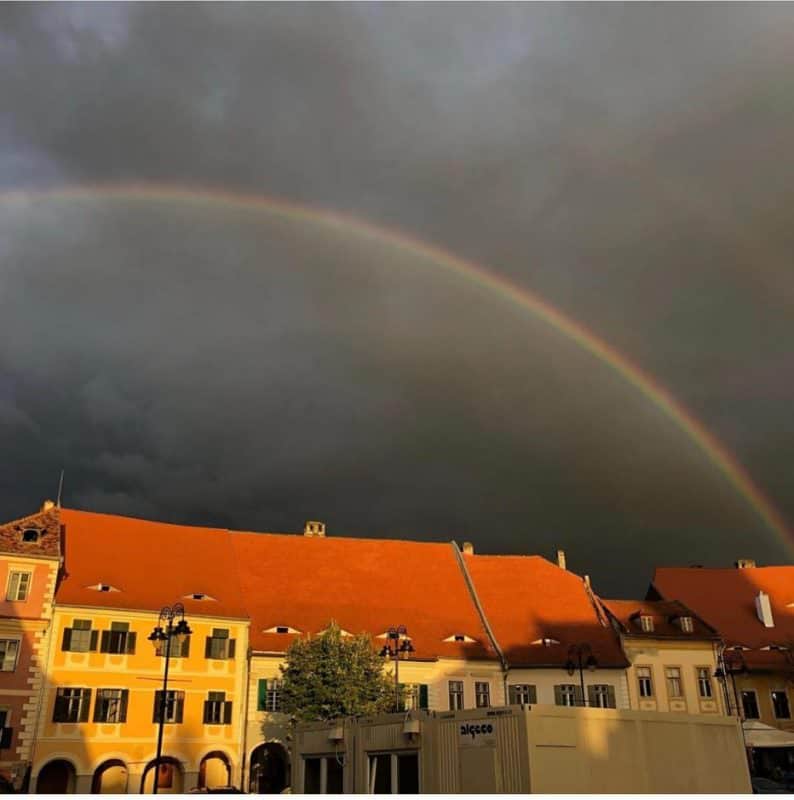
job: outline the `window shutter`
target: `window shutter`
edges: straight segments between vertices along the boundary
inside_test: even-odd
[[[134,654],[136,646],[136,633],[134,632],[127,633],[126,652],[128,654]]]
[[[7,600],[15,601],[17,598],[19,585],[20,573],[16,572],[12,572],[10,578],[7,594]]]
[[[156,690],[155,693],[153,713],[153,722],[157,724],[160,720],[160,709],[162,705],[162,690]]]
[[[108,653],[110,649],[110,630],[103,630],[101,633],[101,637],[100,652]]]
[[[96,651],[98,644],[98,636],[99,632],[93,629],[90,634],[90,640],[89,651]]]
[[[188,635],[183,639],[181,655],[182,657],[186,658],[189,656],[190,644],[191,637]]]
[[[128,704],[129,690],[125,689],[121,693],[120,707],[119,714],[119,722],[126,723]]]
[[[257,705],[257,711],[266,711],[267,693],[267,679],[260,679],[258,682]]]
[[[555,685],[554,687],[555,705],[559,706],[563,705],[562,694],[562,687],[559,685]]]
[[[9,727],[3,727],[0,736],[0,750],[10,748],[13,733],[13,729]]]
[[[204,701],[203,716],[203,724],[209,724],[211,715],[211,701],[208,700]]]
[[[206,637],[205,644],[205,658],[210,659],[212,656],[212,637]]]
[[[580,706],[584,706],[584,697],[580,686],[574,686],[574,691],[575,705]]]
[[[61,695],[56,695],[54,707],[53,722],[60,722],[64,720],[66,715],[66,698]]]
[[[235,659],[235,651],[236,639],[230,639],[229,641],[227,655],[228,659]]]
[[[428,698],[428,684],[419,684],[419,709],[428,709],[429,705]]]
[[[185,696],[183,691],[177,692],[176,711],[176,723],[183,723],[184,696]]]
[[[596,692],[594,686],[587,686],[588,705],[592,707],[597,707],[597,697]]]
[[[71,646],[71,628],[65,628],[63,632],[62,651],[69,651]]]
[[[80,703],[80,714],[79,721],[84,722],[88,721],[90,708],[91,694],[91,690],[87,689],[82,692]]]
[[[607,704],[609,708],[616,708],[616,703],[615,688],[609,684],[607,687],[608,697]]]
[[[231,724],[232,718],[232,701],[225,701],[223,705],[223,724],[227,725]]]

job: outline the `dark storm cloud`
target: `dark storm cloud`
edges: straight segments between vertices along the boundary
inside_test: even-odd
[[[789,410],[792,405],[791,163],[793,11],[785,5],[248,4],[4,4],[0,14],[0,181],[6,188],[134,180],[202,185],[281,196],[395,226],[498,270],[576,317],[660,379],[733,450],[793,519],[789,458],[794,442]],[[156,216],[136,205],[18,203],[2,206],[0,265],[2,322],[0,428],[15,471],[0,481],[8,517],[37,502],[66,463],[72,501],[95,508],[248,527],[294,529],[314,510],[346,532],[470,537],[489,549],[548,550],[561,541],[616,588],[633,584],[610,573],[610,564],[727,560],[741,554],[780,559],[781,552],[714,471],[642,398],[537,324],[452,282],[436,285],[400,257],[314,230],[266,225],[227,211],[159,206]]]

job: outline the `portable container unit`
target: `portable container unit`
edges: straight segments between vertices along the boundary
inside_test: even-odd
[[[447,712],[413,712],[298,726],[293,744],[293,792],[317,793],[749,793],[751,788],[741,734],[736,718],[591,708],[544,706],[513,706],[500,708]]]

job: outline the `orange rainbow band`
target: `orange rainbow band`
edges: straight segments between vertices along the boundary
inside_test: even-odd
[[[794,555],[794,539],[783,518],[730,451],[720,442],[656,380],[581,324],[568,317],[538,296],[486,268],[396,230],[366,222],[353,216],[332,211],[315,209],[280,199],[221,190],[146,183],[126,183],[114,185],[92,185],[46,189],[12,190],[0,193],[0,202],[33,201],[40,199],[93,199],[97,197],[116,199],[144,199],[197,204],[219,204],[257,210],[292,220],[343,229],[356,236],[368,238],[427,259],[456,275],[483,287],[504,300],[526,310],[608,366],[673,421],[708,458],[765,523],[782,541],[790,555]]]

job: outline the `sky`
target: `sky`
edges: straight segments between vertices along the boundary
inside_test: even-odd
[[[794,7],[788,4],[302,4],[2,3],[0,18],[0,518],[16,519],[55,495],[64,468],[64,506],[245,530],[300,532],[306,519],[325,521],[329,535],[472,541],[477,552],[553,555],[562,547],[570,568],[589,575],[603,596],[642,596],[657,565],[729,566],[737,558],[790,564],[794,521],[794,211]],[[689,430],[611,365],[537,313],[538,304],[555,309],[638,369],[680,406],[745,473],[782,521],[772,526]],[[384,564],[384,581],[399,584],[399,565]],[[530,292],[535,310],[516,298]]]

